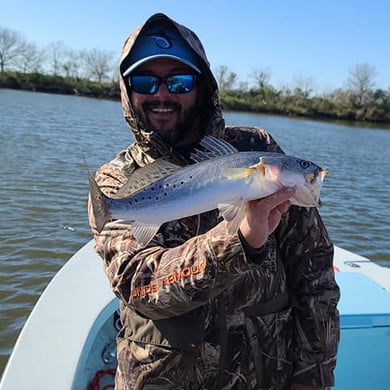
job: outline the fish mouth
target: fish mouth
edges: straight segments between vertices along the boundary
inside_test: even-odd
[[[297,191],[294,196],[291,200],[292,204],[299,206],[306,207],[318,207],[320,203],[320,193],[324,178],[329,173],[329,169],[322,169],[322,168],[316,171],[304,174],[304,185],[295,187]]]
[[[329,172],[329,171],[330,170],[321,168],[313,172],[305,173],[304,175],[307,185],[321,185],[324,179]]]
[[[330,169],[325,168],[321,168],[319,174],[320,179],[323,181],[325,177],[326,176],[328,175],[330,171],[328,170]]]
[[[329,172],[329,170],[327,169],[320,168],[317,172],[305,175],[308,181],[308,187],[310,190],[313,203],[314,206],[318,206],[320,203],[320,193],[321,189],[324,179]]]

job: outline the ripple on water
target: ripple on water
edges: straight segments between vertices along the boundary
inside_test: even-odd
[[[82,158],[85,157],[91,169],[114,157],[118,150],[132,142],[132,137],[123,120],[120,103],[66,96],[1,90],[0,133],[2,137],[0,148],[1,177],[5,184],[0,192],[0,322],[0,373],[3,368],[18,334],[33,306],[53,276],[74,252],[91,239],[86,212],[88,188],[87,169]],[[390,160],[387,155],[390,148],[390,132],[372,129],[351,128],[335,124],[251,114],[226,113],[227,124],[265,126],[288,153],[312,160],[330,169],[321,194],[323,205],[320,210],[333,241],[338,245],[366,256],[389,267],[390,238],[389,219]]]

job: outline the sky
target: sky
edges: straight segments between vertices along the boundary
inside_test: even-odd
[[[204,46],[213,70],[217,70],[221,66],[227,66],[230,71],[236,73],[239,82],[253,83],[252,73],[263,70],[270,74],[270,83],[277,88],[298,86],[303,82],[310,82],[314,90],[320,93],[345,87],[351,71],[356,65],[366,63],[375,68],[375,86],[382,89],[390,89],[390,2],[379,0],[174,0],[0,0],[0,26],[19,32],[29,41],[42,48],[52,43],[61,42],[73,50],[96,49],[108,51],[118,60],[125,37],[154,13],[162,12],[196,32]]]

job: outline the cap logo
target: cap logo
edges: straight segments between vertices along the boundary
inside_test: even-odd
[[[155,40],[155,44],[160,48],[164,49],[168,49],[172,47],[172,42],[170,38],[162,32],[158,32],[157,34],[149,35],[149,37]]]

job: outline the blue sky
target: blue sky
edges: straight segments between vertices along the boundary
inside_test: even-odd
[[[0,0],[0,26],[18,31],[28,40],[42,47],[59,40],[72,49],[100,49],[109,51],[118,58],[124,38],[154,12],[163,12],[195,31],[203,42],[213,69],[223,65],[238,75],[239,81],[252,81],[250,74],[257,70],[265,70],[271,73],[271,84],[277,87],[286,86],[295,86],[299,80],[312,80],[314,88],[320,92],[344,86],[351,69],[358,64],[367,63],[376,68],[376,86],[383,89],[390,88],[390,2],[379,0],[239,0],[232,1],[212,0],[126,0],[33,0]]]

